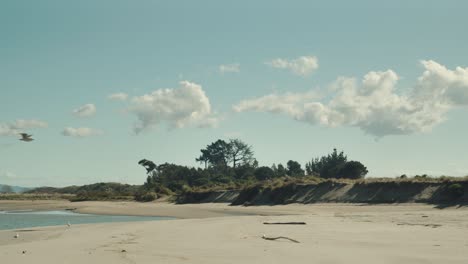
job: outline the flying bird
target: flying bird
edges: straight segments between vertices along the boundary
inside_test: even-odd
[[[20,135],[23,137],[20,139],[19,140],[27,142],[29,142],[35,140],[31,138],[32,136],[32,135],[24,133],[20,133]]]

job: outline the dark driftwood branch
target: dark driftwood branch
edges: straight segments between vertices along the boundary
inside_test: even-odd
[[[266,240],[270,240],[285,239],[289,240],[295,243],[300,243],[299,241],[286,237],[282,236],[276,237],[267,237],[264,235],[261,237]]]
[[[304,222],[265,222],[262,224],[269,225],[277,224],[284,225],[306,225],[306,223]]]

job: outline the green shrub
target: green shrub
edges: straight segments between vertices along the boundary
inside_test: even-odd
[[[148,202],[153,201],[157,199],[157,194],[155,192],[151,191],[146,191],[148,192],[140,192],[135,195],[135,200],[143,202]]]

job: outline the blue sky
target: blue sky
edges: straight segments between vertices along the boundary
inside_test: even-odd
[[[59,186],[107,181],[115,181],[139,184],[145,180],[144,170],[136,163],[144,157],[157,163],[170,162],[193,166],[201,148],[219,138],[239,138],[252,145],[259,163],[268,166],[293,159],[303,164],[311,158],[329,153],[335,147],[344,151],[350,159],[362,161],[368,168],[370,177],[392,177],[403,174],[467,175],[468,123],[468,60],[465,15],[468,4],[464,1],[348,1],[101,1],[0,1],[0,183],[30,186],[46,185]],[[17,132],[31,132],[36,140],[30,143],[18,141]],[[108,96],[122,92],[116,100]]]

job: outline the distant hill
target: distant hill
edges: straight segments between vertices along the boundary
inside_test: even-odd
[[[0,193],[12,192],[15,193],[22,193],[30,190],[34,188],[21,187],[19,186],[12,186],[8,185],[0,184]]]
[[[32,189],[26,192],[28,194],[65,194],[74,195],[71,201],[101,200],[124,200],[133,199],[136,194],[141,187],[141,185],[133,185],[109,182],[105,183],[101,182],[102,183],[98,183],[80,186],[70,186],[61,188],[51,187],[41,187]]]

